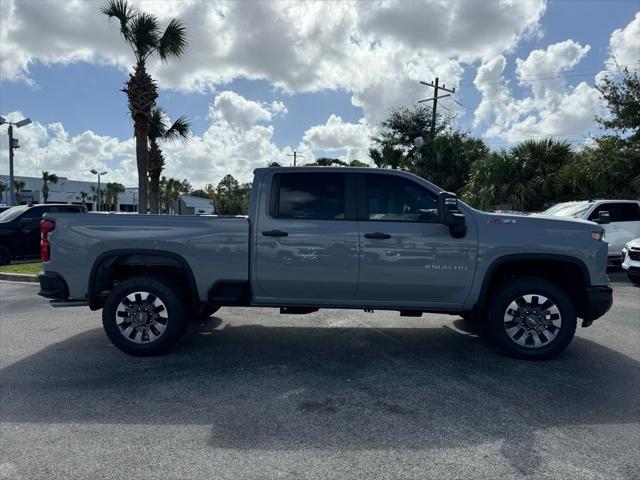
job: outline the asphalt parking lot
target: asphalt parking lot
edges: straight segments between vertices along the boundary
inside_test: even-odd
[[[0,478],[272,479],[379,478],[417,479],[438,478],[527,478],[640,479],[640,290],[619,274],[613,275],[615,301],[612,310],[589,329],[579,329],[573,343],[558,359],[545,362],[525,362],[501,357],[462,320],[444,314],[402,319],[396,312],[365,313],[328,310],[305,316],[284,316],[271,309],[221,309],[215,318],[195,325],[171,355],[146,359],[129,357],[112,347],[101,329],[100,313],[83,308],[51,309],[45,300],[35,295],[37,286],[0,281]]]

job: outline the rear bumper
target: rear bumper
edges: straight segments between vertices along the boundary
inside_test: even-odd
[[[599,318],[605,314],[611,307],[613,300],[613,292],[611,288],[607,286],[596,286],[594,287],[587,287],[585,294],[585,307],[583,315],[583,327],[589,326],[594,320]]]
[[[37,294],[46,298],[58,300],[67,300],[69,296],[69,293],[67,285],[63,278],[58,273],[48,272],[43,272],[38,275],[38,279],[40,284],[40,289]]]

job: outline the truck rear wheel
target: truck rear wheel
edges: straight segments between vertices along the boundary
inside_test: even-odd
[[[494,290],[489,306],[487,329],[492,339],[508,355],[524,359],[548,359],[558,354],[566,348],[574,336],[577,322],[575,308],[571,299],[563,289],[548,281],[536,278],[523,278],[505,282]]]
[[[150,356],[164,353],[179,341],[186,329],[187,324],[186,313],[188,309],[184,298],[179,289],[168,280],[161,277],[147,276],[138,276],[123,281],[114,288],[104,304],[102,317],[104,330],[113,344],[121,350],[131,355],[140,356]]]

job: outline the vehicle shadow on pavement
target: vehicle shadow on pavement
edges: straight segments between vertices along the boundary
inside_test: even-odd
[[[284,449],[419,449],[455,447],[501,440],[503,456],[522,474],[534,472],[542,455],[534,434],[537,430],[574,425],[621,424],[639,422],[640,366],[638,361],[584,338],[576,337],[569,349],[553,361],[539,362],[518,361],[498,354],[457,319],[451,327],[399,328],[339,328],[247,326],[220,325],[220,320],[214,318],[195,327],[170,355],[152,358],[131,358],[109,345],[101,329],[89,330],[23,359],[0,370],[3,393],[0,409],[2,422],[210,425],[209,445],[218,448],[279,450]],[[568,444],[580,445],[580,439],[567,439]]]

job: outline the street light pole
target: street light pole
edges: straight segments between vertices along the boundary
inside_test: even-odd
[[[107,171],[101,172],[95,169],[93,169],[89,172],[98,176],[98,180],[97,199],[97,211],[101,211],[101,177],[102,175],[106,175],[108,173]]]
[[[29,118],[25,118],[17,122],[9,122],[5,118],[0,116],[0,126],[8,122],[9,149],[9,173],[10,171],[9,180],[9,206],[15,206],[15,192],[14,169],[14,149],[19,147],[18,140],[13,138],[13,126],[20,128],[33,122]]]

